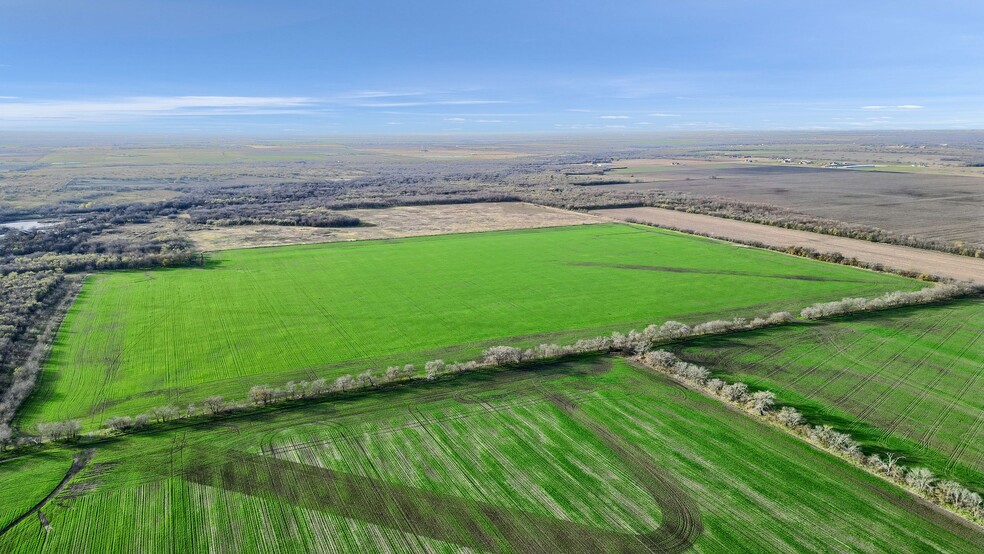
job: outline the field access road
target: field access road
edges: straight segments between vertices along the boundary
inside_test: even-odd
[[[710,216],[649,207],[593,210],[592,214],[614,220],[632,220],[701,233],[720,238],[730,238],[745,241],[758,241],[776,247],[800,246],[813,248],[821,252],[838,252],[847,257],[854,257],[862,261],[882,264],[891,268],[921,272],[957,279],[984,283],[984,259],[962,256],[940,252],[789,229]]]

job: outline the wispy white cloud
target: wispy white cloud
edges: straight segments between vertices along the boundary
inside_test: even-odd
[[[293,113],[314,107],[316,103],[314,99],[306,97],[255,97],[233,96],[174,96],[170,97],[132,97],[107,100],[68,100],[0,102],[0,121],[38,121],[53,120],[102,121],[154,117],[182,116],[259,115]]]
[[[730,125],[724,124],[718,122],[709,121],[705,122],[691,122],[671,125],[670,128],[687,129],[697,130],[704,129],[708,130],[723,129],[729,129],[734,128]]]
[[[368,91],[360,91],[342,95],[338,98],[349,99],[362,99],[389,98],[414,97],[423,95],[426,93],[419,91],[385,91],[372,90]]]
[[[15,122],[19,124],[62,122],[120,122],[173,117],[201,117],[323,114],[363,108],[374,109],[379,108],[381,113],[393,112],[389,108],[410,108],[434,106],[474,106],[508,104],[514,102],[498,99],[450,97],[441,92],[436,98],[428,93],[412,91],[390,91],[370,90],[322,98],[293,96],[137,96],[94,99],[29,100],[12,97],[0,96],[0,122]],[[499,113],[487,114],[493,118],[502,117]]]
[[[630,119],[630,117],[625,115],[604,115],[599,117],[602,119],[619,120],[626,119]]]
[[[903,105],[897,105],[893,106],[889,105],[871,105],[863,106],[859,109],[866,110],[880,110],[899,111],[903,111],[923,109],[925,107],[921,105],[909,104]]]
[[[462,122],[467,120],[466,119],[461,117],[450,117],[443,120],[448,121]]]
[[[510,104],[514,102],[503,100],[481,99],[459,99],[457,100],[427,100],[415,101],[393,102],[364,102],[352,104],[356,107],[375,108],[414,107],[440,106],[477,105]]]
[[[658,113],[652,113],[648,114],[648,116],[653,117],[680,117],[680,114],[666,113],[662,113],[656,112]]]

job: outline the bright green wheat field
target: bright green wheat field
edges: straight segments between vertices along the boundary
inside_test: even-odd
[[[91,277],[63,325],[37,391],[23,412],[22,423],[81,417],[92,427],[111,415],[134,415],[157,405],[194,403],[213,393],[242,399],[251,385],[325,377],[436,358],[467,359],[489,345],[570,341],[673,319],[696,323],[718,317],[755,316],[781,309],[795,310],[813,302],[922,286],[916,281],[783,255],[677,233],[630,225],[608,224],[558,228],[230,251],[214,255],[212,267],[104,273]]]
[[[774,391],[783,400],[794,404],[815,419],[823,419],[870,445],[904,454],[909,465],[926,465],[938,475],[953,479],[984,493],[984,361],[984,300],[969,299],[938,306],[925,306],[852,316],[815,324],[780,328],[695,341],[683,349],[684,356],[707,364],[734,379]]]
[[[0,537],[1,552],[477,552],[680,552],[690,546],[695,553],[856,551],[861,552],[979,552],[981,529],[915,501],[909,494],[787,434],[655,374],[606,357],[546,366],[483,372],[433,382],[376,390],[213,421],[182,422],[170,427],[87,445],[96,450],[87,467],[43,510],[52,530],[44,531],[34,513]],[[0,484],[10,476],[46,495],[68,464],[52,468],[49,475],[28,475],[0,462]],[[0,488],[0,505],[5,505],[21,489]]]

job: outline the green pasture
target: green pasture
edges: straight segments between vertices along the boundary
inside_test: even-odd
[[[318,378],[440,358],[450,361],[473,358],[491,344],[533,345],[545,342],[567,342],[674,319],[692,323],[723,317],[754,317],[778,310],[795,310],[815,302],[922,287],[917,281],[755,249],[669,231],[620,223],[571,227],[229,251],[212,255],[209,267],[146,271],[107,272],[91,276],[63,324],[37,389],[21,415],[21,424],[78,417],[93,427],[112,415],[133,415],[163,404],[185,405],[215,394],[241,400],[252,385]]]

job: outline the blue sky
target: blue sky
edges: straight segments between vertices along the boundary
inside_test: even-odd
[[[286,134],[461,132],[640,131],[808,129],[984,128],[984,2],[978,1],[610,1],[325,1],[255,2],[247,0],[0,0],[0,129],[180,131]]]

